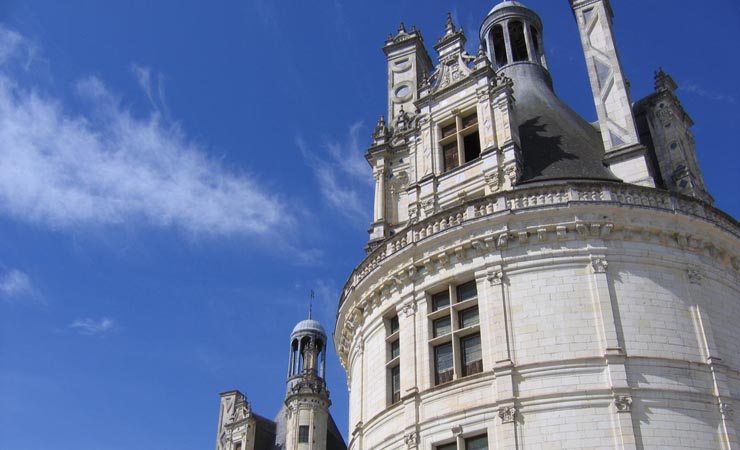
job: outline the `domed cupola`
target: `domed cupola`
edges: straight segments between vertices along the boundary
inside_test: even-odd
[[[480,38],[494,69],[500,74],[512,79],[515,100],[514,113],[518,124],[523,164],[523,172],[518,184],[568,179],[617,181],[618,179],[603,163],[604,147],[597,129],[586,121],[556,96],[545,58],[542,21],[534,11],[516,1],[503,1],[491,10],[481,26]]]
[[[481,41],[485,43],[488,57],[496,70],[511,64],[520,63],[532,63],[547,67],[542,41],[542,24],[538,15],[520,2],[512,1],[505,1],[495,6],[489,13],[481,27],[480,33]]]

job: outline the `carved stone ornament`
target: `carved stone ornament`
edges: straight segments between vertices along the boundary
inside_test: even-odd
[[[463,429],[462,425],[455,425],[457,426],[453,426],[453,427],[451,430],[454,436],[459,436],[463,434]]]
[[[506,170],[506,175],[509,181],[512,186],[516,184],[518,180],[519,176],[519,171],[516,166],[517,165],[511,165],[513,166],[509,166]]]
[[[495,171],[485,174],[485,181],[489,187],[493,191],[497,191],[500,186],[500,175],[497,169]]]
[[[731,405],[727,403],[720,403],[719,406],[719,410],[724,420],[731,420],[733,416],[733,410],[732,405]]]
[[[414,202],[415,203],[410,203],[408,206],[408,215],[409,219],[412,223],[417,221],[418,219],[419,206],[418,203]]]
[[[614,399],[614,403],[618,412],[630,412],[631,410],[632,401],[631,397],[623,395],[622,396],[618,396]]]
[[[608,265],[608,263],[605,259],[599,258],[592,260],[591,264],[593,269],[594,273],[606,273]]]
[[[432,197],[427,199],[423,200],[421,205],[426,214],[429,215],[433,214],[435,209],[435,201]]]
[[[418,435],[415,431],[405,435],[404,437],[404,441],[407,446],[407,448],[411,449],[413,448],[417,448],[418,444]]]
[[[417,305],[414,301],[410,301],[405,304],[401,307],[401,310],[405,317],[409,317],[413,316],[417,309]]]
[[[405,171],[401,171],[392,175],[390,186],[392,195],[396,195],[403,191],[408,186],[409,180],[408,173]]]
[[[498,415],[503,423],[510,423],[515,421],[517,413],[516,407],[511,406],[509,407],[503,407],[499,409]]]
[[[702,281],[702,276],[701,272],[696,269],[688,269],[687,273],[689,282],[692,284],[700,285]]]
[[[502,284],[503,278],[503,272],[500,270],[489,269],[487,272],[487,279],[489,282],[491,286],[500,285]]]

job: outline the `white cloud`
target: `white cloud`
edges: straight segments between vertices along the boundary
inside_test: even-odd
[[[359,225],[365,226],[370,219],[369,213],[370,209],[368,194],[373,184],[372,173],[363,155],[358,136],[362,127],[362,123],[355,123],[349,128],[347,140],[343,143],[326,140],[322,147],[326,151],[322,154],[311,151],[301,137],[297,138],[296,142],[306,161],[313,170],[318,183],[322,196],[327,203],[345,217]]]
[[[12,301],[20,298],[33,296],[33,289],[30,278],[26,273],[15,269],[12,269],[3,274],[0,275],[0,298],[8,301]]]
[[[92,105],[88,113],[71,113],[59,99],[42,94],[37,87],[25,87],[11,74],[13,66],[10,56],[24,51],[23,37],[0,26],[0,213],[21,221],[57,229],[142,223],[158,227],[174,228],[196,235],[264,235],[292,225],[293,220],[282,201],[259,185],[254,176],[229,168],[222,162],[208,155],[204,146],[190,139],[178,125],[167,124],[158,107],[146,117],[134,116],[99,78],[91,77],[78,82],[77,93]],[[156,96],[150,70],[135,65],[134,73],[153,104],[162,99],[163,88],[160,74]]]
[[[109,318],[96,319],[89,318],[79,319],[72,322],[68,327],[77,331],[81,334],[88,335],[95,335],[107,333],[115,330],[116,329],[114,321]]]
[[[689,81],[682,84],[679,88],[680,90],[695,94],[701,97],[716,101],[722,102],[730,104],[735,104],[737,100],[734,96],[726,93],[715,92],[707,90],[701,86]]]

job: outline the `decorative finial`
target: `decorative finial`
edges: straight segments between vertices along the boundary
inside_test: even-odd
[[[485,58],[486,56],[485,50],[482,43],[479,46],[477,57],[481,59]]]
[[[404,22],[400,22],[399,29],[399,33],[406,33],[406,30]]]
[[[454,24],[452,20],[451,12],[448,12],[447,17],[447,19],[445,29],[446,34],[450,34],[455,33],[456,29]]]
[[[315,295],[313,290],[311,290],[310,293],[310,297],[309,310],[308,319],[311,320],[312,320],[312,305],[314,298]]]

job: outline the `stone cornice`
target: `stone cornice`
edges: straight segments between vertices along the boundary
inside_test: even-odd
[[[611,212],[620,207],[684,215],[716,227],[736,238],[740,238],[740,225],[735,219],[705,203],[685,196],[656,189],[617,183],[563,183],[502,192],[448,209],[399,231],[395,236],[380,243],[352,273],[343,289],[339,307],[335,341],[341,361],[346,367],[347,353],[355,331],[369,314],[395,291],[399,291],[421,272],[429,274],[448,267],[451,261],[462,261],[494,251],[506,249],[510,245],[528,245],[529,241],[537,242],[597,239],[608,239],[654,241],[691,251],[704,253],[736,273],[740,270],[740,258],[733,249],[714,241],[712,236],[694,235],[667,229],[659,224],[652,225],[632,222],[623,218],[579,220],[577,216],[563,222],[564,208],[597,206],[601,209],[611,207]],[[425,246],[430,239],[446,233],[460,231],[462,225],[469,225],[471,232],[463,239],[419,256],[405,260],[402,253],[406,248]],[[559,220],[552,223],[538,220],[538,224],[517,229],[509,229],[510,219],[521,219],[542,214],[557,216]],[[362,284],[368,284],[362,288],[362,297],[354,300],[352,305],[345,305],[345,300]],[[392,257],[398,259],[397,263],[387,266],[387,272],[379,272],[386,261]],[[615,226],[619,226],[619,235],[614,235]],[[552,209],[563,208],[560,214]],[[481,227],[484,222],[486,230],[482,232]]]

